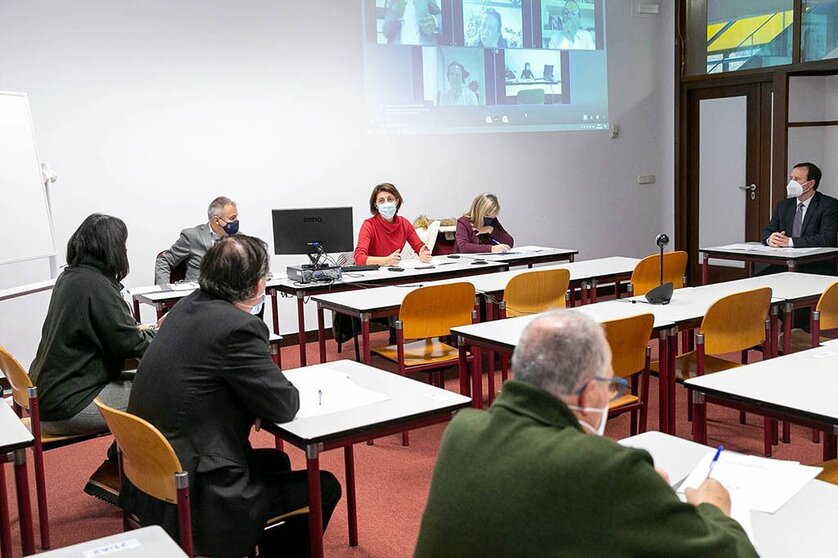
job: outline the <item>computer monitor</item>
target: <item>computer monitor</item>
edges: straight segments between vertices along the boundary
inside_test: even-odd
[[[545,64],[543,70],[543,79],[546,80],[553,80],[554,78],[554,65],[550,64]]]
[[[272,217],[274,241],[274,254],[279,255],[317,254],[323,252],[351,252],[354,248],[352,207],[334,207],[330,208],[279,209],[272,210]]]

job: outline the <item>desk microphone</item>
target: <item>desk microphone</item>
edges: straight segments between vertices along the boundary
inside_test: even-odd
[[[669,237],[663,233],[656,236],[656,243],[660,250],[660,281],[659,286],[652,289],[645,295],[646,300],[651,304],[668,304],[671,300],[673,294],[674,286],[672,282],[668,282],[664,283],[664,265],[663,261],[664,253],[664,248],[669,242]]]

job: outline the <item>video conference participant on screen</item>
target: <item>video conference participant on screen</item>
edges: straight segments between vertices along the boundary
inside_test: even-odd
[[[594,38],[590,32],[579,28],[580,24],[580,9],[578,3],[573,0],[568,0],[565,4],[563,9],[561,18],[562,26],[561,30],[554,33],[549,44],[549,49],[576,50],[592,50],[596,49],[596,44]]]
[[[440,27],[437,18],[442,14],[437,0],[389,0],[383,28],[383,32],[389,44],[419,45],[432,46],[438,43]]]
[[[412,224],[406,218],[396,215],[403,202],[403,198],[393,184],[383,182],[374,188],[370,197],[370,211],[373,216],[363,222],[354,254],[355,265],[377,264],[395,266],[401,261],[401,251],[407,241],[423,262],[430,262],[432,253],[419,238]]]
[[[535,78],[530,68],[530,63],[526,61],[524,68],[524,69],[521,74],[520,79],[527,79],[531,80]]]
[[[507,48],[507,42],[502,35],[502,19],[500,13],[492,9],[486,9],[483,13],[477,39],[472,41],[466,46],[474,46],[488,48]]]
[[[476,94],[465,84],[465,80],[470,74],[460,62],[451,62],[448,67],[446,74],[449,87],[448,90],[441,94],[440,101],[440,105],[447,106],[464,106],[479,105]]]
[[[458,219],[455,236],[456,244],[456,251],[462,253],[500,253],[507,252],[514,244],[514,239],[503,227],[497,219],[500,209],[500,205],[496,196],[490,193],[481,193],[474,199],[468,212]]]

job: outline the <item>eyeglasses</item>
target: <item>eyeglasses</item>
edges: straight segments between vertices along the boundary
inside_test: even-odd
[[[595,376],[590,379],[593,381],[608,382],[609,401],[612,401],[622,396],[626,391],[628,386],[628,382],[625,378],[619,377],[612,377],[608,378],[599,376]],[[577,390],[576,394],[578,395],[582,393],[587,385],[587,383]]]
[[[579,11],[573,11],[566,9],[562,9],[562,14],[563,18],[575,17],[579,17],[580,13]]]

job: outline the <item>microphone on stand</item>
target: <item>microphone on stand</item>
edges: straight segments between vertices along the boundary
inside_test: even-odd
[[[668,282],[664,283],[664,265],[663,260],[664,252],[664,248],[669,242],[669,237],[663,233],[656,236],[656,243],[660,249],[660,282],[659,286],[652,289],[645,295],[646,300],[651,304],[668,304],[671,300],[674,290],[674,286],[672,282]]]

